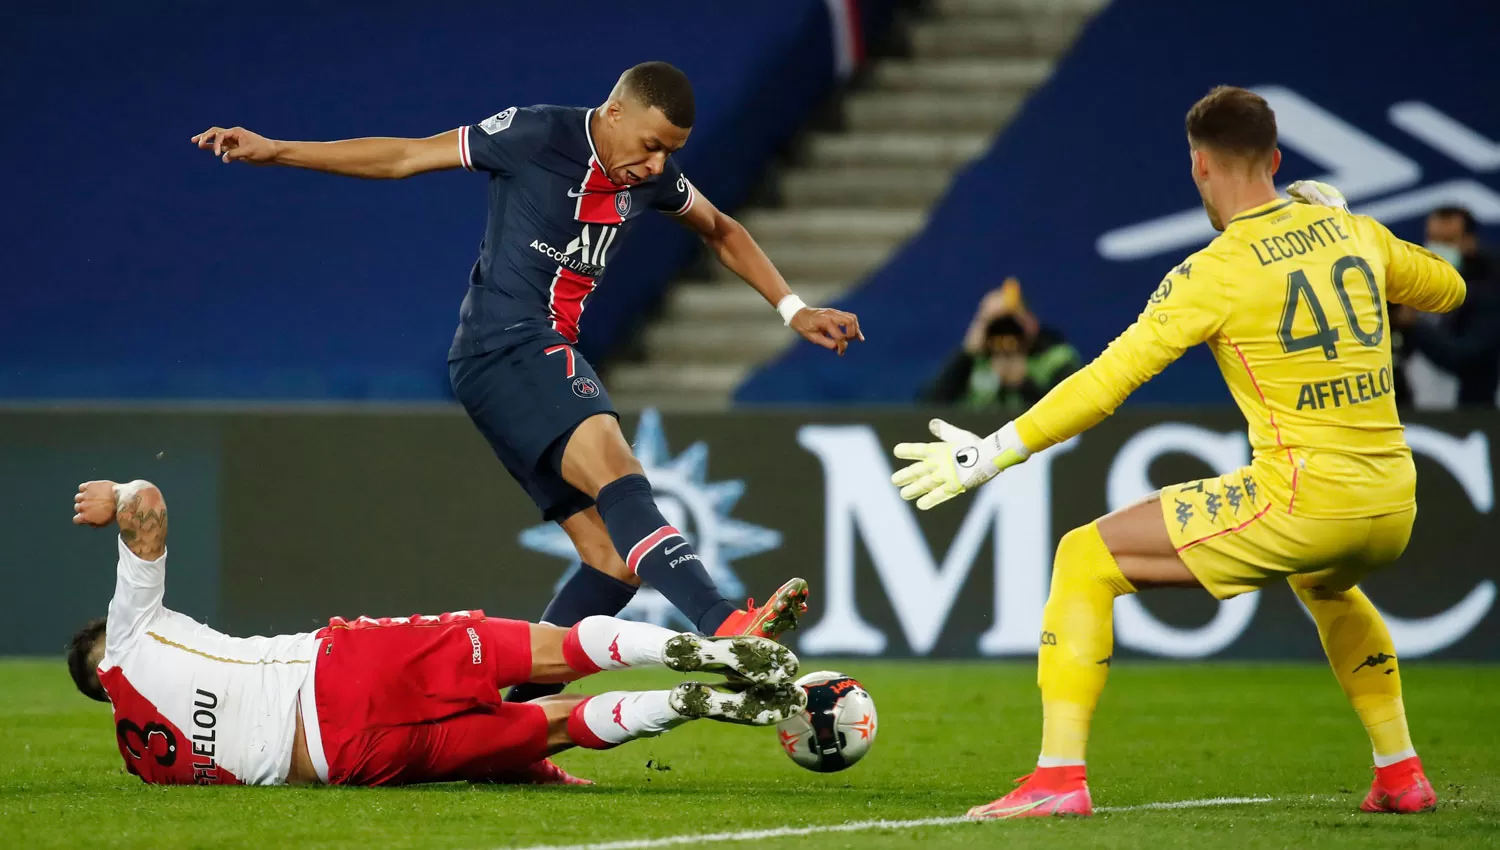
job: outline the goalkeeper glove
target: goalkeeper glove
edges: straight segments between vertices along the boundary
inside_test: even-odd
[[[1348,204],[1344,195],[1335,187],[1329,184],[1316,181],[1303,180],[1292,183],[1286,190],[1292,199],[1300,203],[1336,207],[1348,212]]]
[[[900,488],[902,499],[917,500],[918,509],[928,510],[962,493],[982,485],[1005,469],[1025,461],[1031,453],[1018,437],[1014,423],[1009,423],[984,439],[937,418],[929,422],[929,430],[942,442],[930,443],[902,443],[893,448],[896,458],[915,462],[896,472],[891,481]]]

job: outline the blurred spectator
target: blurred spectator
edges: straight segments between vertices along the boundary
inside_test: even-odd
[[[1462,207],[1443,207],[1432,211],[1427,221],[1427,248],[1453,264],[1465,279],[1468,289],[1466,301],[1458,310],[1444,316],[1425,316],[1408,307],[1397,307],[1390,318],[1394,329],[1400,331],[1401,357],[1418,351],[1437,367],[1453,375],[1459,383],[1457,403],[1459,407],[1494,407],[1500,382],[1500,280],[1494,256],[1479,247],[1475,218]]]
[[[926,400],[937,403],[999,409],[1016,414],[1023,411],[1082,364],[1078,354],[1055,329],[1043,326],[1022,300],[1019,281],[1012,278],[983,298],[967,332],[962,349],[956,352],[926,393]]]
[[[1408,372],[1408,361],[1412,353],[1412,347],[1407,341],[1405,331],[1397,322],[1400,312],[1408,308],[1387,301],[1387,309],[1390,316],[1392,325],[1390,337],[1391,341],[1393,385],[1393,393],[1397,407],[1401,409],[1414,408],[1414,397]]]

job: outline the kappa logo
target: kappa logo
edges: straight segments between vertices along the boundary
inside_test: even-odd
[[[586,376],[579,376],[572,381],[571,388],[573,393],[579,398],[588,399],[594,398],[599,396],[601,392],[599,384],[592,379]]]
[[[1435,207],[1450,203],[1467,207],[1482,225],[1500,224],[1500,192],[1473,178],[1461,178],[1419,187],[1423,171],[1416,161],[1294,91],[1279,85],[1255,88],[1276,113],[1279,143],[1312,161],[1337,170],[1310,179],[1331,183],[1342,191],[1351,205],[1363,201],[1355,211],[1387,223],[1425,216]],[[1393,104],[1387,109],[1388,122],[1476,175],[1500,171],[1500,144],[1423,101],[1406,101]],[[1209,242],[1216,234],[1199,206],[1165,216],[1113,229],[1097,238],[1096,248],[1101,257],[1122,263]]]
[[[709,447],[704,443],[693,443],[674,455],[669,449],[660,413],[649,407],[641,413],[633,438],[635,453],[653,488],[657,502],[668,524],[681,533],[681,538],[696,550],[691,559],[698,561],[727,599],[750,595],[733,567],[735,561],[780,548],[782,538],[779,532],[733,516],[734,510],[746,490],[744,480],[711,480],[708,474]],[[556,587],[561,587],[579,566],[579,557],[571,541],[557,524],[548,522],[523,530],[518,541],[524,548],[563,559],[569,564],[559,577]],[[671,602],[651,587],[643,587],[618,616],[680,630],[696,627]],[[673,559],[681,566],[684,558]]]
[[[477,665],[482,664],[482,651],[481,642],[476,630],[472,627],[467,627],[467,633],[472,646],[471,660],[472,664]]]
[[[623,721],[622,717],[623,705],[624,700],[622,699],[613,707],[612,712],[613,722],[628,732],[630,731]]]
[[[608,647],[608,651],[611,658],[615,663],[625,666],[629,666],[622,658],[619,648],[619,635],[617,634]]]

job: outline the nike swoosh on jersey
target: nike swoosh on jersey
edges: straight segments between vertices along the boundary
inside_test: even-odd
[[[587,191],[579,191],[571,188],[566,191],[569,198],[580,198],[586,195]]]
[[[685,541],[672,547],[668,548],[664,550],[664,554],[669,555],[688,544]]]

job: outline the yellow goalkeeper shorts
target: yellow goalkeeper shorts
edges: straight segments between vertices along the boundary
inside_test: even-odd
[[[1232,473],[1163,488],[1159,493],[1161,509],[1174,547],[1189,570],[1217,598],[1226,599],[1296,575],[1307,575],[1306,581],[1339,592],[1355,585],[1371,572],[1395,561],[1408,545],[1415,517],[1415,508],[1374,517],[1342,519],[1311,518],[1294,515],[1285,504],[1276,504],[1257,486],[1255,469],[1246,466]]]

